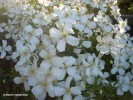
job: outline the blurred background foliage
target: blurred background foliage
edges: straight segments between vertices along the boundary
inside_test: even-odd
[[[118,5],[120,9],[121,14],[124,15],[133,15],[133,0],[118,0]]]

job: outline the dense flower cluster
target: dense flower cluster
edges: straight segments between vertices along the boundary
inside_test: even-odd
[[[133,96],[133,38],[128,34],[124,33],[131,28],[127,24],[126,20],[124,21],[120,16],[119,9],[116,4],[118,0],[38,0],[38,2],[33,5],[29,0],[4,0],[4,2],[0,2],[0,7],[5,9],[4,16],[7,16],[7,22],[0,22],[0,34],[5,34],[5,39],[1,40],[2,42],[0,49],[0,57],[2,58],[7,57],[12,59],[16,62],[15,69],[21,75],[14,78],[14,82],[17,84],[23,83],[26,91],[30,90],[34,94],[36,98],[40,100],[44,100],[48,94],[51,97],[58,97],[64,100],[83,100],[86,98],[84,94],[87,90],[88,98],[92,98],[96,96],[95,91],[93,87],[94,83],[97,87],[101,86],[107,88],[110,83],[116,90],[117,95],[122,95],[129,90]],[[116,19],[116,23],[114,24],[112,19]],[[13,44],[9,45],[11,43],[7,40],[12,40]]]

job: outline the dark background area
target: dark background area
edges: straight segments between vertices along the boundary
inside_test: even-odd
[[[132,29],[126,32],[129,33],[132,37],[133,35],[133,0],[118,0],[118,5],[120,9],[121,15],[122,13],[122,18],[125,19],[129,20],[128,21],[128,24],[131,28]]]

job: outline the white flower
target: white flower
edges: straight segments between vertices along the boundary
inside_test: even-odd
[[[23,38],[28,41],[32,44],[33,44],[33,45],[38,43],[39,41],[38,37],[43,34],[43,30],[40,28],[34,29],[31,25],[27,25],[27,27],[26,25],[24,29],[26,32],[26,34],[22,34],[19,36],[23,35]]]
[[[9,45],[8,47],[7,45],[7,41],[6,40],[2,40],[2,46],[0,46],[0,51],[1,55],[0,53],[0,58],[4,58],[6,56],[6,52],[10,52],[12,49],[13,48]]]
[[[77,46],[79,43],[79,39],[78,39],[75,37],[71,35],[68,35],[70,34],[66,32],[70,30],[69,28],[69,30],[65,29],[61,30],[55,28],[51,28],[53,29],[50,29],[50,36],[56,39],[60,39],[57,41],[57,49],[60,53],[61,52],[65,51],[66,46],[66,42],[67,43],[72,46]],[[68,26],[64,27],[65,28]]]
[[[76,81],[81,79],[81,77],[77,72],[76,67],[72,66],[75,65],[76,65],[76,60],[72,57],[64,57],[61,59],[60,60],[61,63],[57,63],[56,68],[53,68],[52,70],[54,74],[57,78],[59,80],[65,79],[64,78],[66,74],[66,73],[70,76],[76,80]],[[55,59],[54,62],[55,64]],[[58,75],[57,73],[58,71]]]
[[[80,95],[81,93],[81,88],[77,86],[71,87],[70,88],[70,84],[72,79],[73,78],[69,77],[66,79],[66,82],[64,82],[63,81],[62,86],[55,87],[55,92],[56,96],[59,96],[64,95],[63,98],[63,100],[72,100],[72,95]]]
[[[119,44],[117,40],[113,39],[112,36],[108,35],[106,36],[102,36],[104,37],[98,36],[97,38],[97,42],[98,40],[99,44],[97,44],[96,49],[99,51],[103,54],[107,54],[111,52],[113,54],[117,54],[119,50],[117,46]]]
[[[34,45],[29,45],[31,44],[24,45],[19,41],[17,41],[16,44],[17,51],[12,57],[16,58],[17,57],[20,55],[20,58],[18,62],[16,63],[19,65],[23,65],[28,59],[29,61],[29,59],[31,55],[31,53],[33,53],[36,48]]]
[[[94,56],[96,55],[90,55],[87,57],[87,61],[86,62],[83,58],[83,64],[86,68],[86,75],[88,76],[92,75],[97,76],[98,75],[102,76],[103,75],[101,71],[102,70],[104,69],[104,63],[99,60],[99,59]]]
[[[41,50],[41,53],[40,51],[39,56],[45,60],[46,62],[51,63],[52,63],[52,61],[56,55],[56,48],[52,45],[50,46],[49,46],[48,50]]]
[[[115,66],[117,67],[113,67],[111,70],[111,73],[114,74],[116,74],[117,70],[118,71],[120,75],[124,75],[125,71],[122,67],[118,66]]]
[[[110,77],[109,76],[109,73],[108,72],[104,72],[103,74],[104,75],[100,77],[99,81],[102,82],[103,85],[105,85],[109,83],[109,82],[106,78]]]
[[[125,93],[123,92],[127,92],[129,89],[129,77],[127,76],[121,77],[123,76],[117,75],[117,78],[119,82],[120,83],[116,84],[117,90],[117,95],[123,95]]]
[[[41,26],[46,25],[49,23],[46,21],[44,16],[46,16],[46,15],[40,12],[41,13],[38,13],[34,16],[36,17],[32,19],[33,23],[37,25],[37,26]]]

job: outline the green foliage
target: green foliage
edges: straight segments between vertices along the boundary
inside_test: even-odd
[[[133,1],[131,0],[118,0],[118,5],[120,9],[120,11],[122,15],[133,15]]]

